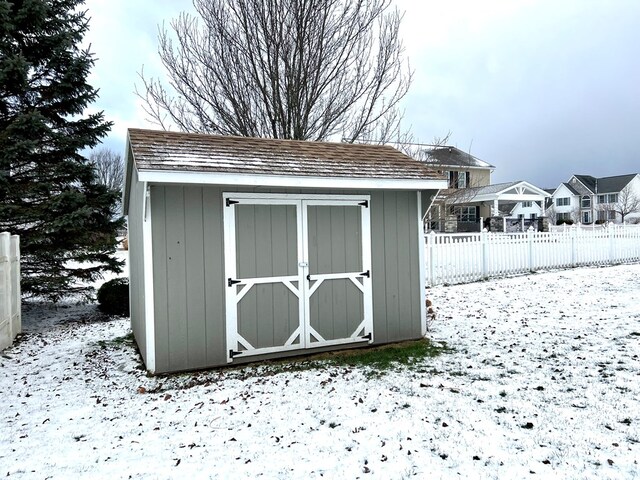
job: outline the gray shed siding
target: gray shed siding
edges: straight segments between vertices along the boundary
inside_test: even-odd
[[[422,325],[419,284],[418,232],[417,193],[413,191],[380,191],[372,195],[371,208],[373,306],[374,340],[376,344],[420,338]]]
[[[219,189],[207,187],[152,186],[151,194],[154,288],[156,373],[199,368],[226,363],[224,292],[223,233],[221,193]]]
[[[137,171],[133,168],[131,180],[130,200],[128,215],[129,250],[130,288],[130,313],[132,329],[142,356],[146,363],[147,359],[146,344],[145,303],[145,290],[143,244],[143,213],[145,192],[143,183],[138,182]]]
[[[256,189],[206,186],[152,185],[151,190],[151,206],[153,250],[156,373],[193,369],[226,364],[225,293],[222,191],[256,191]],[[372,268],[374,340],[376,344],[421,337],[421,317],[418,244],[419,232],[417,196],[416,191],[345,191],[270,189],[274,193],[313,193],[317,194],[364,193],[371,195]]]

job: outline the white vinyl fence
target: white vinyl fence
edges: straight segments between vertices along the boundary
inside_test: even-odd
[[[20,280],[20,257],[19,236],[4,232],[0,234],[0,351],[12,344],[17,334],[21,332],[21,303]]]
[[[426,279],[429,286],[444,284],[462,283],[495,277],[531,272],[539,270],[591,265],[604,265],[640,261],[640,225],[612,225],[598,230],[586,230],[575,228],[554,232],[497,233],[447,234],[430,233],[426,235]]]

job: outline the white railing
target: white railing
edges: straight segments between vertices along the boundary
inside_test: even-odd
[[[20,281],[20,257],[19,236],[4,232],[0,234],[0,351],[12,344],[17,334],[21,332],[21,304]]]
[[[432,233],[425,235],[426,243],[426,279],[429,286],[444,284],[462,283],[495,277],[531,272],[540,270],[590,265],[601,265],[640,261],[640,225],[611,226],[595,230],[585,230],[578,228],[570,228],[564,231],[554,232],[499,233],[443,234]]]

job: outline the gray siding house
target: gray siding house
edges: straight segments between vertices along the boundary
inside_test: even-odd
[[[153,373],[190,370],[334,349],[415,339],[425,335],[424,249],[423,218],[438,190],[447,186],[444,178],[425,165],[388,146],[263,139],[129,129],[127,145],[124,208],[129,224],[131,319],[133,332],[148,370]]]

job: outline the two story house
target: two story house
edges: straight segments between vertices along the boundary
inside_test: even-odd
[[[626,221],[635,223],[640,221],[640,174],[628,174],[622,175],[597,178],[589,175],[573,175],[568,181],[561,184],[555,189],[552,195],[552,203],[547,210],[547,215],[555,222],[562,220],[571,220],[578,223],[588,224],[607,221],[619,223]]]
[[[534,205],[543,205],[549,194],[528,182],[518,181],[491,185],[491,173],[495,170],[494,166],[470,154],[451,146],[438,146],[421,150],[418,158],[445,175],[448,180],[448,188],[441,191],[433,201],[428,227],[433,230],[448,231],[480,231],[479,223],[481,218],[505,216],[500,205],[510,204],[531,210],[530,214],[536,212]],[[455,224],[455,229],[449,226],[453,219]]]

